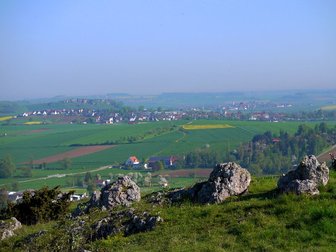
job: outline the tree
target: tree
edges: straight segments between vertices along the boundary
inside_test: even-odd
[[[92,181],[90,181],[87,185],[87,191],[90,196],[96,189],[96,184]]]
[[[97,173],[95,176],[96,181],[97,180],[101,180],[102,179],[101,175]]]
[[[144,179],[144,185],[147,186],[151,187],[152,176],[151,173],[147,173],[147,174]]]
[[[74,193],[74,190],[67,193],[62,193],[58,186],[50,190],[47,186],[39,190],[35,191],[34,190],[34,194],[28,191],[24,192],[22,200],[14,206],[9,213],[9,215],[16,217],[18,220],[27,225],[35,224],[38,222],[46,222],[50,220],[57,220],[61,217],[65,215],[70,205],[70,195]]]
[[[3,159],[0,160],[0,178],[7,178],[12,176],[16,169],[16,167],[12,160],[11,156],[10,155],[6,155]]]
[[[11,189],[14,191],[19,191],[19,183],[16,181],[15,181],[11,183]]]
[[[336,170],[336,154],[332,153],[329,153],[330,157],[332,162],[331,165],[334,170]]]
[[[152,169],[155,171],[163,170],[164,168],[163,162],[161,161],[157,161],[153,164]]]
[[[66,169],[70,168],[72,163],[71,159],[67,157],[65,158],[61,161],[61,163],[63,168]]]
[[[88,172],[85,174],[84,181],[87,185],[88,184],[91,182],[92,182],[92,176],[90,172]]]
[[[25,167],[24,167],[20,169],[21,171],[21,176],[24,177],[32,177],[32,168],[29,166]]]
[[[8,194],[6,189],[4,188],[0,188],[0,210],[3,209],[5,209],[7,207],[8,201]]]

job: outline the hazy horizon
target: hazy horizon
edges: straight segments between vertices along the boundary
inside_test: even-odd
[[[13,100],[60,96],[81,96],[100,95],[112,93],[144,94],[158,94],[166,92],[219,92],[318,89],[335,89],[336,83],[336,2],[331,0],[263,1],[224,0],[220,1],[102,1],[30,1],[25,2],[4,0],[0,4],[0,84],[2,88],[0,100]]]

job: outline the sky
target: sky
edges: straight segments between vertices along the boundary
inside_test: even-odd
[[[12,100],[47,97],[60,95],[75,96],[115,93],[144,94],[157,94],[165,92],[226,92],[231,91],[303,89],[331,89],[336,87],[336,1],[332,0],[156,0],[62,0],[38,1],[0,0],[0,100]]]

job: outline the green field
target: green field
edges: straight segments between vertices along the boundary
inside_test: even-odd
[[[181,155],[205,146],[214,150],[222,150],[233,149],[242,142],[250,141],[255,134],[262,133],[269,130],[277,134],[281,129],[293,134],[302,122],[278,122],[280,123],[245,121],[199,120],[190,122],[184,121],[176,121],[172,122],[164,121],[131,125],[127,124],[111,125],[99,125],[89,124],[85,125],[73,124],[27,125],[1,125],[0,130],[0,157],[10,154],[18,168],[26,166],[28,162],[79,148],[73,145],[86,145],[99,144],[107,142],[118,142],[115,147],[94,153],[70,159],[72,163],[70,170],[60,170],[61,164],[57,162],[47,164],[47,170],[33,170],[33,178],[43,177],[53,174],[61,174],[88,171],[102,166],[123,163],[130,155],[135,155],[141,160],[145,160],[151,156],[168,155]],[[9,179],[0,179],[0,185],[7,184],[17,180],[21,181],[27,179],[14,177]],[[198,125],[190,130],[183,129],[182,125]],[[38,183],[47,184],[52,180],[47,180]],[[126,141],[130,137],[134,137],[135,141]],[[225,128],[220,125],[229,125],[233,127]],[[309,122],[311,126],[316,124]]]

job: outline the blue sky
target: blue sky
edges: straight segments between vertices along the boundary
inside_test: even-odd
[[[332,0],[244,0],[169,0],[164,1],[156,0],[129,1],[77,0],[37,1],[1,0],[0,5],[0,84],[2,88],[0,100],[46,97],[61,95],[89,95],[124,92],[134,94],[157,94],[163,92],[223,92],[227,91],[332,88],[336,88],[336,1]]]

